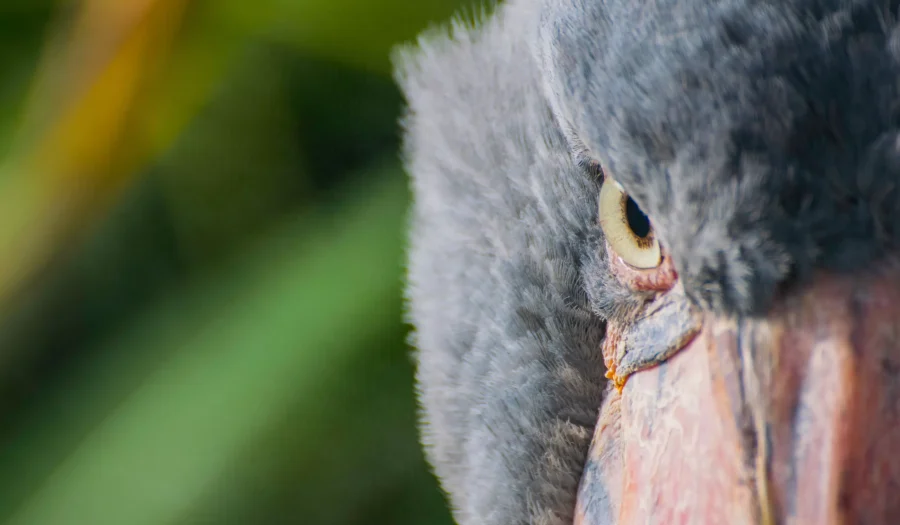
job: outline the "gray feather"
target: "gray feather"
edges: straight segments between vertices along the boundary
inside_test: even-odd
[[[644,1],[548,0],[542,17],[539,47],[546,89],[554,111],[579,155],[599,160],[651,218],[659,238],[670,249],[686,290],[698,303],[717,311],[752,315],[764,312],[779,286],[789,280],[798,283],[816,267],[853,272],[898,247],[900,194],[900,133],[900,64],[898,58],[897,0],[654,0]]]
[[[428,455],[451,498],[460,524],[571,523],[577,486],[605,384],[600,346],[605,325],[591,310],[583,274],[600,252],[601,236],[596,218],[597,180],[576,166],[546,104],[527,36],[527,27],[537,27],[533,12],[512,3],[477,30],[456,24],[450,35],[433,32],[401,56],[398,77],[409,103],[406,125],[406,158],[413,182],[414,204],[409,270],[410,319],[415,326],[423,433]]]

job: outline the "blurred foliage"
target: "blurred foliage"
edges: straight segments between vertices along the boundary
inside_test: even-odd
[[[460,8],[458,0],[128,0],[6,0],[0,4],[0,320],[0,523],[41,525],[274,524],[450,524],[444,500],[423,459],[417,440],[411,364],[402,317],[402,271],[408,193],[397,153],[401,98],[390,77],[389,50]]]

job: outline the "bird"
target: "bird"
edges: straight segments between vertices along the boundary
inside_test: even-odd
[[[395,77],[405,97],[402,156],[412,189],[406,281],[406,315],[412,329],[421,442],[460,525],[653,524],[900,524],[900,188],[900,30],[897,0],[506,0],[479,14],[428,30],[395,54]]]

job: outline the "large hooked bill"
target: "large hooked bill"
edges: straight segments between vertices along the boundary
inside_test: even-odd
[[[637,331],[621,327],[605,348],[614,385],[603,403],[579,491],[575,523],[584,525],[681,524],[810,524],[900,524],[900,272],[894,268],[869,269],[866,276],[819,274],[809,284],[778,299],[767,315],[756,318],[724,318],[662,303],[659,314],[641,320],[648,329],[642,337]]]

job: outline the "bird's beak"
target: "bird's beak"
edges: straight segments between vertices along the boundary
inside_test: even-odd
[[[826,525],[842,523],[900,524],[900,271],[890,268],[873,277],[819,276],[806,288],[779,300],[764,319],[729,319],[705,316],[699,334],[661,365],[634,372],[619,389],[612,388],[602,407],[578,496],[575,524],[797,524]]]

